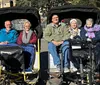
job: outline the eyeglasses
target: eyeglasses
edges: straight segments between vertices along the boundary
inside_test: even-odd
[[[29,26],[23,26],[26,27],[31,27]]]
[[[59,18],[57,17],[53,17],[52,19]]]
[[[12,25],[10,24],[5,24],[8,25]]]

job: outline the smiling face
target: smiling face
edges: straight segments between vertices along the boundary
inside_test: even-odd
[[[25,31],[29,31],[31,26],[32,25],[28,22],[25,22],[24,27]]]
[[[92,27],[93,23],[91,21],[87,21],[86,25],[88,28]]]
[[[9,21],[5,21],[5,27],[8,32],[11,28],[11,22]]]
[[[86,20],[86,27],[90,28],[91,27],[93,26],[93,19],[90,18]]]
[[[59,19],[58,15],[53,15],[52,18],[52,23],[57,24],[59,23]]]
[[[77,28],[77,21],[74,20],[70,22],[70,27],[74,29]]]

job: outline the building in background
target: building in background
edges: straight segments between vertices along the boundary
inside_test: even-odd
[[[6,0],[0,0],[0,8],[8,7],[12,6],[12,2],[14,7],[15,5],[16,0]],[[10,2],[10,1],[11,1],[11,5]]]

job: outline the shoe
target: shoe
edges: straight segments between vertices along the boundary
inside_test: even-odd
[[[1,70],[4,70],[2,71],[6,70],[5,66],[2,65],[0,66]]]
[[[76,69],[74,65],[70,60],[70,71],[72,72],[76,72],[77,71],[77,67]]]
[[[64,68],[64,73],[66,73],[70,72],[70,69],[67,67]]]
[[[33,72],[32,71],[31,69],[25,69],[25,73],[29,74]]]
[[[2,70],[6,70],[6,69],[3,65]]]
[[[71,73],[72,72],[74,72],[78,71],[77,68],[73,67],[74,68],[70,68]]]
[[[56,72],[60,72],[60,65],[57,65],[56,68]]]

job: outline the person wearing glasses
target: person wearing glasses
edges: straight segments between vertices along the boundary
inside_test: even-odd
[[[32,30],[31,29],[31,23],[29,21],[25,21],[24,23],[24,27],[22,32],[20,32],[20,33],[17,40],[17,44],[21,45],[22,47],[23,49],[24,47],[24,52],[26,57],[24,57],[28,59],[24,59],[26,60],[24,61],[28,63],[25,68],[27,69],[24,71],[29,72],[33,71],[32,70],[33,65],[32,67],[33,61],[34,56],[35,57],[34,53],[35,55],[35,49],[34,45],[35,45],[37,41],[37,37],[36,33]]]
[[[7,22],[6,20],[4,24],[5,28],[1,29],[0,32],[0,45],[4,45],[12,43],[16,43],[18,35],[17,31],[12,28],[12,26],[11,21],[7,20]]]
[[[71,35],[68,28],[65,27],[67,26],[63,23],[60,23],[59,20],[59,16],[57,15],[53,15],[52,18],[52,22],[46,26],[44,33],[44,35],[43,35],[45,40],[48,41],[48,50],[50,54],[51,54],[53,58],[54,64],[56,67],[58,72],[61,70],[59,70],[61,65],[60,58],[59,53],[58,55],[57,49],[62,48],[62,53],[64,54],[63,59],[64,57],[64,72],[67,73],[65,72],[70,72],[70,44],[68,40],[68,38],[69,40]]]

